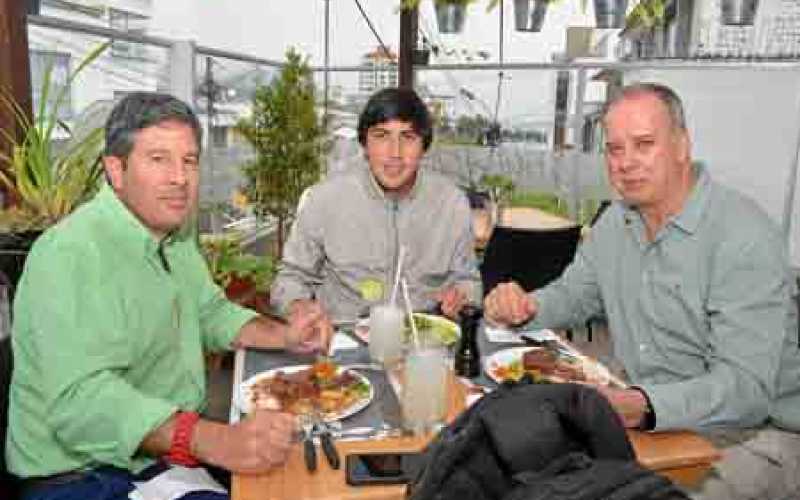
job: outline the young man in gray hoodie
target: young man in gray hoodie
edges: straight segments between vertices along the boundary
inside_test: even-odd
[[[359,119],[358,136],[369,167],[356,166],[343,175],[333,176],[312,188],[295,222],[284,250],[283,260],[270,297],[283,313],[298,314],[319,302],[334,320],[352,320],[366,312],[372,303],[389,300],[400,251],[404,248],[403,275],[407,280],[414,309],[430,309],[439,304],[445,315],[455,318],[463,305],[469,302],[478,303],[481,296],[480,279],[475,259],[470,209],[464,193],[444,177],[421,168],[421,161],[433,138],[431,120],[427,108],[413,90],[389,88],[372,95]]]

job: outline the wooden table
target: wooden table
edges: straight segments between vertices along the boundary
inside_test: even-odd
[[[401,499],[405,497],[405,485],[352,487],[346,484],[344,474],[344,457],[351,453],[385,451],[419,451],[426,445],[431,436],[394,438],[376,441],[337,442],[337,447],[342,458],[342,468],[338,470],[331,469],[321,452],[318,452],[318,470],[313,474],[306,471],[301,445],[294,446],[286,465],[267,474],[255,476],[233,475],[231,500],[301,499],[332,500],[363,499]],[[710,442],[698,435],[687,432],[663,433],[645,433],[630,430],[629,436],[639,461],[645,466],[669,477],[681,485],[691,487],[700,481],[719,457],[718,452]],[[448,382],[449,412],[448,419],[454,418],[464,407],[466,389],[453,375]]]

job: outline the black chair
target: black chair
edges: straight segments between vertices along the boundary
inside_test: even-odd
[[[12,368],[11,339],[8,337],[0,341],[0,451],[5,449],[8,419],[8,397]],[[0,453],[0,498],[7,499],[13,499],[17,497],[17,481],[15,477],[8,473],[5,460],[5,453]]]
[[[496,226],[486,248],[481,268],[481,275],[485,296],[498,284],[509,281],[516,281],[525,291],[531,291],[542,287],[560,276],[564,269],[572,262],[581,234],[580,226],[549,229],[521,229]]]
[[[601,200],[596,212],[593,216],[590,222],[590,227],[593,227],[605,211],[611,204],[611,200]]]
[[[9,392],[13,367],[13,359],[10,332],[10,321],[4,323],[0,321],[0,326],[8,331],[0,331],[0,498],[12,500],[18,498],[19,479],[8,472],[4,454],[7,434],[8,420]],[[0,296],[0,300],[7,300],[8,304],[0,304],[0,307],[7,307],[10,315],[10,303],[13,299],[13,288],[12,283],[6,276],[6,272],[0,271],[0,287],[5,287],[7,296]],[[16,275],[16,279],[20,278]]]

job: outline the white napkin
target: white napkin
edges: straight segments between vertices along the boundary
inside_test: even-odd
[[[334,336],[331,342],[329,350],[329,355],[332,356],[339,350],[350,350],[359,348],[359,343],[353,339],[348,335],[340,331],[337,331]]]
[[[199,491],[210,491],[227,494],[227,490],[212,478],[204,468],[189,468],[172,464],[170,469],[156,476],[148,481],[134,482],[136,488],[128,494],[130,500],[173,500],[178,499],[189,493]]]
[[[533,340],[538,341],[554,340],[558,338],[553,331],[548,329],[534,330],[517,330],[504,327],[493,326],[486,324],[485,329],[486,335],[488,340],[493,343],[524,343],[523,337]]]

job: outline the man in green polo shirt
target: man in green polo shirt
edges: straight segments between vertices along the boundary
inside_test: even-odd
[[[113,110],[106,125],[105,171],[108,182],[93,200],[41,236],[30,252],[15,300],[13,332],[14,370],[10,396],[9,429],[6,451],[10,470],[24,479],[25,500],[41,498],[126,499],[135,481],[166,472],[175,464],[190,466],[205,464],[236,472],[260,472],[285,462],[294,428],[294,418],[281,412],[257,412],[235,425],[218,424],[198,417],[206,402],[203,353],[243,346],[286,349],[311,353],[327,347],[331,326],[321,310],[310,310],[306,316],[294,316],[289,326],[230,303],[212,280],[190,231],[181,231],[197,203],[201,128],[189,106],[167,94],[135,93],[124,98]],[[223,493],[185,498],[226,498]]]

